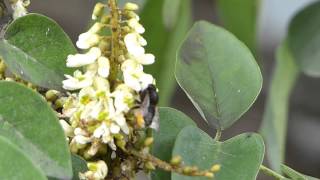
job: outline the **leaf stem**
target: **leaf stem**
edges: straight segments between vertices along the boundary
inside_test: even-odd
[[[217,129],[216,132],[216,134],[214,139],[215,141],[219,141],[221,137],[222,131],[221,129]]]
[[[260,171],[261,171],[265,174],[269,176],[273,177],[277,180],[287,179],[285,177],[278,173],[274,171],[263,165],[260,165]]]
[[[178,174],[190,176],[197,176],[208,177],[212,177],[211,174],[213,175],[213,173],[207,170],[203,170],[203,171],[197,169],[195,170],[186,171],[187,168],[191,168],[190,167],[184,166],[177,166],[171,165],[171,164],[161,160],[156,157],[152,155],[147,153],[143,153],[135,150],[130,150],[126,153],[132,154],[132,155],[137,157],[143,161],[146,162],[150,162],[156,167],[161,169],[165,171],[178,173]]]

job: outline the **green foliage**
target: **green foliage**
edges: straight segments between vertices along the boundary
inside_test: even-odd
[[[12,72],[20,76],[25,80],[33,83],[36,85],[46,88],[62,90],[62,81],[64,78],[64,74],[70,74],[72,71],[66,67],[65,63],[68,55],[76,53],[76,50],[69,38],[58,24],[51,19],[42,15],[36,14],[30,14],[18,19],[11,23],[5,33],[5,39],[0,41],[0,54]]]
[[[1,146],[0,157],[1,162],[0,171],[0,179],[7,180],[22,180],[20,179],[46,180],[45,176],[42,172],[39,167],[38,167],[17,147],[9,141],[3,137],[1,135],[0,138],[0,148]]]
[[[295,60],[299,66],[300,69],[307,75],[319,77],[320,75],[320,53],[319,49],[320,45],[320,2],[315,2],[302,10],[294,17],[291,23],[289,28],[288,39],[289,47],[293,55]]]
[[[231,32],[236,36],[243,42],[255,53],[256,49],[257,42],[257,21],[258,13],[260,2],[260,0],[218,0],[217,3],[217,8],[218,14],[225,28]]]
[[[72,180],[79,180],[79,173],[83,173],[87,171],[88,170],[87,166],[86,161],[77,155],[72,154],[72,164],[73,172],[73,176]]]
[[[141,14],[141,23],[146,27],[146,32],[144,35],[148,42],[147,51],[152,53],[156,56],[156,60],[155,64],[151,65],[150,67],[146,67],[146,71],[154,76],[157,81],[157,86],[159,90],[160,102],[161,107],[170,103],[170,99],[175,89],[176,85],[174,74],[174,67],[176,56],[176,52],[180,44],[188,30],[190,26],[191,22],[191,0],[184,0],[180,2],[178,7],[176,6],[169,10],[165,9],[168,5],[165,6],[165,2],[170,0],[148,0]],[[174,26],[167,28],[164,23],[168,17],[168,15],[163,13],[170,10],[170,14],[175,14],[177,19],[172,24]]]
[[[153,154],[157,157],[168,162],[171,160],[171,155],[175,140],[179,132],[185,127],[191,125],[195,126],[195,124],[192,119],[191,119],[180,111],[170,108],[160,108],[159,111],[161,121],[160,122],[160,128],[159,132],[155,132],[154,135],[155,142],[153,146]],[[152,174],[152,180],[161,180],[165,179],[167,180],[171,179],[171,173],[166,172],[159,170],[158,170],[153,173]]]
[[[210,168],[214,164],[221,164],[221,169],[215,176],[214,180],[255,180],[259,170],[259,168],[263,160],[264,152],[264,144],[262,139],[259,135],[247,133],[236,136],[224,142],[215,141],[209,136],[196,127],[188,126],[183,129],[179,134],[174,145],[173,155],[182,155],[185,165],[195,165],[204,169]],[[172,180],[207,180],[207,178],[202,177],[196,178],[183,176],[175,174],[172,174]]]
[[[289,100],[291,93],[297,79],[298,73],[298,68],[290,52],[287,47],[287,43],[285,40],[282,45],[278,48],[276,58],[277,59],[275,72],[274,72],[270,88],[262,125],[261,132],[265,138],[268,157],[269,162],[272,168],[280,172],[280,164],[284,161],[285,145],[286,138]]]
[[[54,113],[51,108],[44,99],[37,94],[37,93],[26,87],[13,82],[2,81],[0,84],[0,136],[1,136],[9,140],[18,147],[27,156],[32,160],[33,164],[37,166],[43,170],[47,176],[65,179],[70,178],[72,174],[71,163],[71,158],[65,138],[64,133]]]
[[[186,93],[202,116],[210,125],[213,125],[220,129],[224,129],[228,127],[238,120],[240,116],[248,110],[257,97],[261,89],[262,83],[262,77],[258,66],[254,58],[247,47],[231,34],[223,29],[206,22],[202,21],[195,24],[189,33],[187,38],[182,45],[178,53],[178,57],[176,67],[176,78],[179,84]]]

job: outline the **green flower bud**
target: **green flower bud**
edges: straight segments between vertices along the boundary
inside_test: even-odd
[[[104,11],[105,5],[106,4],[101,3],[97,3],[94,8],[92,15],[92,19],[95,20],[101,16],[102,16]]]
[[[58,97],[59,92],[55,90],[50,90],[46,92],[45,96],[48,101],[55,101]]]
[[[137,4],[128,2],[128,3],[125,4],[124,9],[127,10],[131,11],[135,11],[139,9],[139,6]]]
[[[171,159],[170,164],[174,166],[179,166],[180,165],[182,161],[182,157],[178,155],[176,156],[175,156]]]
[[[152,165],[154,164],[150,162],[146,162],[145,164],[145,168],[148,170],[152,170],[151,171],[156,169],[154,165]]]
[[[154,142],[154,138],[150,137],[149,137],[145,139],[144,144],[145,147],[150,147],[153,143]]]
[[[213,165],[210,170],[212,172],[217,172],[221,169],[221,165],[217,164],[215,165]]]

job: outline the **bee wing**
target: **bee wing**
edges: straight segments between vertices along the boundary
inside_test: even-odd
[[[146,116],[148,113],[148,108],[150,104],[150,99],[149,95],[146,95],[143,100],[140,107],[141,110],[143,115]]]
[[[155,109],[155,114],[152,121],[151,125],[149,127],[157,131],[159,131],[160,125],[160,120],[158,108]]]

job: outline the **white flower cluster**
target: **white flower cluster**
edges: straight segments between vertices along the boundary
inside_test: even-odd
[[[17,1],[11,4],[11,5],[13,12],[13,19],[17,19],[18,18],[26,15],[27,14],[27,10],[26,8],[30,3],[30,1],[28,0],[15,0]]]
[[[105,41],[104,44],[112,44],[112,38],[107,38],[99,33],[108,25],[98,22],[93,25],[88,32],[81,34],[76,44],[79,49],[88,50],[83,54],[69,55],[67,59],[67,67],[76,68],[83,68],[77,70],[72,75],[65,75],[67,79],[63,81],[63,88],[70,91],[78,90],[78,92],[70,95],[63,108],[63,115],[68,117],[68,122],[64,120],[59,120],[70,143],[70,148],[73,153],[82,153],[81,155],[88,159],[93,157],[102,149],[106,148],[107,144],[114,152],[117,148],[114,137],[118,136],[125,137],[131,132],[131,127],[127,121],[126,116],[135,105],[140,91],[148,87],[149,84],[153,84],[154,80],[152,76],[143,72],[143,65],[148,65],[154,63],[155,57],[151,54],[146,54],[143,46],[147,45],[146,41],[141,35],[145,30],[143,26],[139,23],[139,16],[132,11],[137,9],[137,5],[128,2],[123,10],[123,12],[130,12],[132,18],[125,19],[127,23],[126,28],[130,30],[127,31],[118,38],[124,44],[122,53],[115,57],[116,62],[112,62],[110,53],[112,50],[105,52],[105,48],[101,48],[101,42]],[[93,179],[95,180],[104,179],[107,174],[107,165],[102,161],[96,162],[95,171],[92,170],[82,175],[82,179]],[[116,84],[112,84],[109,75],[113,71],[111,63],[118,63],[119,71],[122,72],[122,76],[117,76]],[[100,8],[104,7],[99,3],[96,5]],[[93,19],[97,19],[97,15],[93,15]]]

